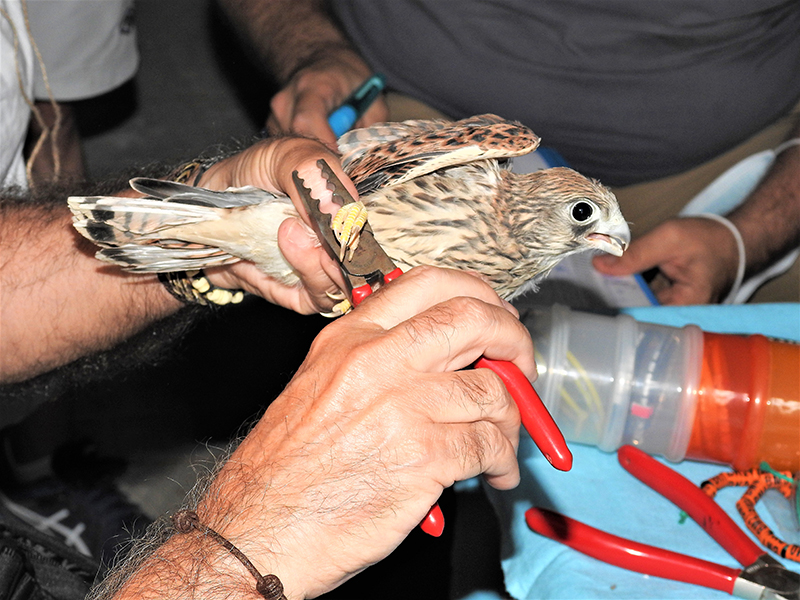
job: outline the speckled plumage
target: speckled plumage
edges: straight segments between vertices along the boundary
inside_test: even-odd
[[[503,166],[505,159],[534,151],[540,140],[528,128],[492,115],[481,115],[457,122],[424,121],[384,124],[347,133],[339,141],[343,167],[355,184],[367,209],[374,236],[394,261],[405,269],[424,263],[479,272],[488,278],[500,295],[509,299],[531,286],[534,278],[544,276],[563,256],[593,247],[620,254],[629,241],[629,233],[612,192],[568,168],[549,169],[529,174],[515,174]],[[263,271],[289,284],[297,280],[277,249],[277,228],[284,218],[297,214],[288,199],[252,188],[216,193],[165,182],[140,181],[132,185],[144,193],[169,200],[114,198],[70,198],[76,229],[101,247],[98,257],[135,271],[174,271],[228,263],[243,258],[255,261]],[[584,220],[575,220],[574,213],[588,212],[592,214]],[[178,206],[181,201],[190,201],[192,205]]]

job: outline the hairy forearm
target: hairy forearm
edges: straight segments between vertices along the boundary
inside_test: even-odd
[[[741,233],[746,249],[746,274],[750,276],[759,272],[800,244],[800,181],[800,146],[792,146],[783,151],[777,158],[771,170],[745,203],[732,212],[729,216]],[[800,128],[798,126],[791,137],[800,137]]]
[[[263,600],[263,596],[257,592],[255,579],[227,550],[208,537],[197,531],[189,534],[173,536],[150,557],[122,588],[111,594],[105,592],[97,599],[138,600],[172,598],[196,598],[206,600],[226,600],[233,598],[244,600]]]
[[[276,78],[281,85],[285,84],[298,69],[337,49],[354,52],[353,48],[328,13],[325,0],[219,0],[221,5],[236,25],[250,42],[264,65]]]
[[[162,518],[149,528],[145,537],[139,540],[127,555],[91,593],[88,600],[140,600],[170,598],[196,598],[205,600],[242,599],[264,599],[256,590],[256,579],[246,566],[218,541],[204,531],[206,526],[220,535],[242,553],[261,576],[277,574],[288,600],[305,597],[303,583],[281,564],[288,556],[293,555],[291,534],[284,536],[287,546],[276,542],[279,537],[278,530],[291,530],[293,509],[283,502],[283,496],[273,488],[270,476],[272,466],[264,463],[263,451],[257,451],[254,459],[253,446],[264,442],[264,437],[252,434],[242,442],[250,449],[237,448],[231,456],[221,457],[216,467],[199,480],[187,497],[182,510],[195,510],[201,530],[179,531],[171,516]]]
[[[180,303],[169,295],[154,276],[132,276],[94,259],[94,248],[74,231],[66,203],[54,202],[51,206],[5,197],[0,204],[0,290],[0,383],[20,381],[67,363],[79,357],[108,348],[180,308]]]

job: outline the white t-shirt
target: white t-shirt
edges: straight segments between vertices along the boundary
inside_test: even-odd
[[[60,102],[93,97],[112,90],[132,77],[138,68],[139,58],[133,21],[133,0],[28,0],[27,5],[31,32],[42,57],[54,97]],[[48,96],[25,22],[21,0],[0,0],[0,91],[0,184],[26,186],[23,147],[31,113],[26,99],[46,100]]]
[[[134,0],[27,0],[31,32],[43,60],[52,92],[56,100],[64,102],[89,98],[111,91],[134,76],[138,67],[139,57],[137,49],[134,16]],[[34,66],[34,97],[38,100],[47,100],[48,96],[41,71],[37,61]]]
[[[25,167],[23,156],[23,147],[30,117],[30,109],[24,97],[31,98],[33,89],[33,50],[25,27],[20,0],[0,0],[0,80],[0,184],[7,186],[13,185],[26,186]],[[17,41],[17,48],[15,52],[15,36]]]

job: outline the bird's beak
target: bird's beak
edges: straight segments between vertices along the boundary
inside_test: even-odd
[[[627,224],[623,222],[610,228],[603,232],[594,232],[587,235],[586,239],[590,247],[618,256],[622,256],[623,252],[627,249],[631,237],[630,230]]]

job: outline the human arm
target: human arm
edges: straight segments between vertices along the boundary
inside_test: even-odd
[[[327,122],[328,115],[371,74],[371,70],[330,16],[325,0],[219,0],[220,4],[254,49],[264,67],[273,75],[282,89],[271,100],[270,128],[274,131],[293,132],[313,136],[334,147],[336,138]],[[357,122],[359,127],[386,120],[389,110],[380,96]]]
[[[0,204],[0,362],[0,384],[21,381],[86,355],[109,348],[155,322],[179,310],[182,305],[169,294],[154,275],[133,275],[94,259],[95,248],[76,233],[72,226],[64,191],[44,191],[34,197],[14,198],[6,193]],[[338,268],[319,246],[312,231],[295,220],[281,224],[279,246],[301,276],[305,285],[297,287],[283,286],[266,277],[250,263],[240,263],[208,271],[209,280],[220,287],[245,289],[299,312],[309,313],[331,308],[332,301],[324,295],[340,276]],[[251,184],[275,191],[286,190],[300,203],[291,180],[291,172],[297,168],[311,181],[323,182],[316,166],[316,159],[326,158],[339,176],[343,175],[332,155],[318,143],[298,138],[282,138],[262,142],[208,168],[199,184],[215,189]]]
[[[486,369],[455,371],[481,356],[514,361],[528,377],[535,378],[532,343],[526,330],[486,284],[465,273],[429,268],[414,269],[367,299],[354,311],[323,329],[295,377],[235,452],[196,508],[202,522],[216,530],[238,547],[263,574],[277,574],[289,599],[317,596],[389,554],[422,519],[446,485],[485,472],[490,483],[503,490],[517,484],[519,475],[515,456],[520,415],[497,375]],[[216,598],[232,591],[244,598],[255,597],[253,579],[236,560],[199,534],[175,535],[144,562],[117,598],[186,597],[190,588],[197,598]]]
[[[721,301],[727,296],[736,278],[739,256],[735,238],[723,224],[704,218],[687,217],[668,220],[632,243],[630,249],[620,258],[605,256],[595,258],[595,266],[602,272],[611,275],[628,275],[658,267],[660,273],[651,285],[661,304],[698,304]],[[764,270],[800,244],[800,146],[790,146],[778,155],[769,172],[746,200],[727,216],[741,234],[745,250],[745,279]],[[789,137],[800,138],[800,126]]]
[[[17,382],[50,370],[80,357],[112,346],[154,322],[178,310],[181,304],[169,295],[154,276],[131,275],[106,267],[95,259],[93,247],[73,230],[65,199],[60,202],[38,203],[27,198],[15,202],[5,195],[0,206],[0,290],[0,383]]]

